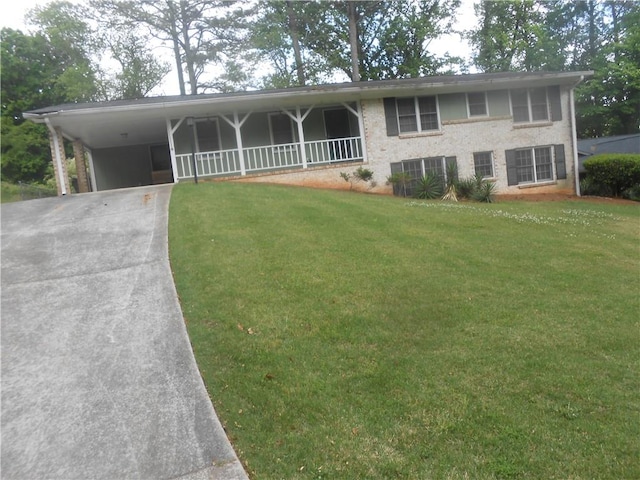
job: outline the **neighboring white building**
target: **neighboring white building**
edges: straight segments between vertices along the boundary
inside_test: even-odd
[[[392,192],[385,179],[393,172],[406,171],[416,179],[429,171],[444,173],[447,163],[456,163],[459,177],[481,174],[495,182],[498,193],[576,192],[577,156],[573,88],[592,72],[539,72],[442,76],[396,80],[360,82],[224,94],[148,98],[97,103],[61,105],[24,113],[25,118],[48,125],[51,136],[52,153],[61,195],[70,192],[63,160],[63,139],[74,141],[80,191],[111,189],[193,179],[195,165],[198,178],[231,177],[244,180],[335,187],[345,186],[338,172],[349,171],[361,165],[373,171],[377,192]],[[85,152],[89,162],[90,182],[83,179]]]

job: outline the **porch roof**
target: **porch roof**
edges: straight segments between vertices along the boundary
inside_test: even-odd
[[[53,126],[59,126],[68,138],[79,139],[90,148],[99,148],[167,142],[166,120],[192,116],[210,116],[228,113],[285,109],[297,106],[318,106],[393,96],[402,96],[436,94],[550,85],[574,85],[594,72],[554,72],[474,74],[426,77],[410,79],[354,82],[280,89],[199,95],[154,97],[103,102],[65,104],[33,110],[22,114],[25,118],[41,124],[48,118]]]

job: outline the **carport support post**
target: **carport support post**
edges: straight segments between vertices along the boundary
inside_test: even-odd
[[[236,143],[238,151],[238,156],[240,164],[241,176],[246,176],[246,169],[244,157],[244,151],[241,132],[241,128],[244,123],[251,114],[253,112],[248,112],[240,121],[237,111],[233,111],[233,121],[229,120],[225,115],[221,115],[221,118],[234,128],[236,137]]]
[[[61,196],[67,195],[71,191],[70,187],[68,174],[66,166],[66,156],[64,148],[64,142],[61,128],[52,126],[48,118],[44,119],[49,131],[50,145],[57,187],[58,195]]]
[[[308,168],[306,152],[304,135],[303,122],[312,110],[313,105],[308,108],[306,112],[302,115],[300,106],[296,106],[296,114],[295,116],[287,110],[281,110],[286,114],[292,119],[296,122],[297,126],[302,164],[304,169]]]
[[[73,147],[77,174],[78,184],[79,193],[85,193],[89,192],[89,188],[85,158],[84,146],[80,140],[76,139],[73,143]]]

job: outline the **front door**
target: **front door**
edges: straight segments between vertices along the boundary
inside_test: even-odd
[[[334,141],[329,144],[330,150],[331,160],[347,160],[351,159],[352,155],[351,141],[346,139],[352,136],[349,119],[349,113],[346,108],[336,109],[324,110],[324,119],[327,139]]]

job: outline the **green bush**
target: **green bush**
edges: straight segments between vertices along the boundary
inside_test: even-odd
[[[588,179],[595,185],[605,187],[610,190],[612,195],[619,198],[625,191],[633,188],[640,184],[640,155],[634,154],[603,154],[591,157],[584,162],[584,166],[586,170]]]
[[[479,202],[489,203],[493,203],[495,190],[495,184],[489,181],[483,180],[477,187],[472,195],[472,199]]]
[[[419,178],[416,188],[415,197],[422,199],[433,199],[441,197],[443,193],[443,183],[440,177],[433,173],[428,173],[420,179]]]

